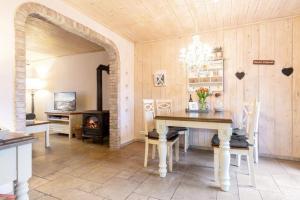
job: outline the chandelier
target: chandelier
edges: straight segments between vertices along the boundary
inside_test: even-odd
[[[180,50],[179,60],[183,63],[187,65],[189,67],[199,67],[201,68],[207,64],[211,55],[212,50],[209,45],[206,44],[201,42],[200,40],[200,36],[198,35],[194,35],[192,38],[192,43],[188,45],[188,47]]]

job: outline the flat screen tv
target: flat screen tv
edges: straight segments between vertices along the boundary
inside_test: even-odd
[[[76,109],[76,92],[55,92],[54,95],[54,110],[69,111],[75,111]]]

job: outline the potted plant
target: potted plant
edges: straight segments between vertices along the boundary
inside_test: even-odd
[[[223,57],[223,52],[222,47],[216,47],[213,49],[213,53],[214,53],[216,58],[219,59]]]

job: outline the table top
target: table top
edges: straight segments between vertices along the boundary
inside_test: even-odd
[[[0,140],[0,150],[5,148],[9,148],[10,147],[19,145],[29,143],[31,143],[37,139],[31,134],[15,133],[9,133],[5,135],[4,138]]]
[[[26,127],[30,126],[34,126],[46,124],[50,124],[52,122],[48,121],[41,121],[36,120],[32,121],[26,121]]]
[[[156,120],[167,120],[186,121],[190,121],[205,122],[224,123],[232,123],[232,116],[231,112],[225,112],[227,111],[221,112],[216,112],[212,111],[207,113],[191,113],[184,111],[179,111],[181,112],[177,112],[162,114],[160,114],[156,116],[155,117]]]
[[[76,115],[81,114],[84,112],[78,111],[61,111],[55,110],[57,111],[48,111],[44,113],[47,115]]]

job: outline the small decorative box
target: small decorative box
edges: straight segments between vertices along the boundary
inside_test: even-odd
[[[9,130],[5,129],[1,129],[0,127],[0,140],[4,139],[5,137],[9,132]]]

